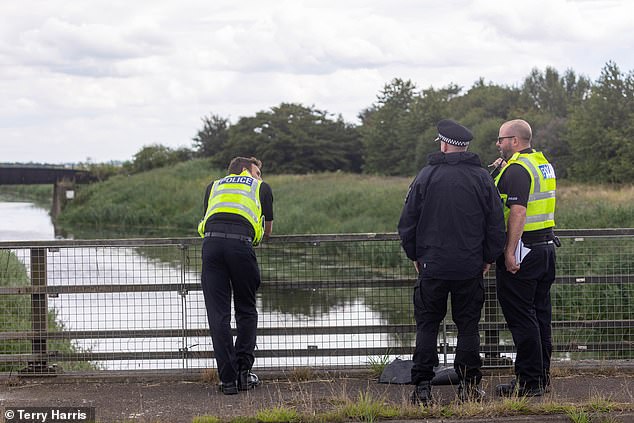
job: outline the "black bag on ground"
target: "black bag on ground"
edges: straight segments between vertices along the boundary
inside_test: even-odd
[[[385,367],[379,379],[379,383],[398,384],[411,384],[411,370],[413,366],[413,360],[402,360],[397,358]],[[439,366],[434,368],[435,375],[431,382],[434,385],[458,385],[459,381],[459,378],[453,367],[447,367]]]

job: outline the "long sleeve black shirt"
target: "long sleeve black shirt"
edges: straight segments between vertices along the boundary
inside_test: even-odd
[[[505,240],[505,228],[501,198],[490,175],[482,166],[478,155],[469,152],[447,153],[438,152],[429,156],[428,165],[423,168],[411,184],[402,212],[398,226],[402,246],[408,258],[418,261],[422,276],[433,278],[455,280],[469,279],[478,275],[482,270],[484,263],[492,263],[503,251]]]

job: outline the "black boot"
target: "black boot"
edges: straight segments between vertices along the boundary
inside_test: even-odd
[[[521,397],[534,397],[543,395],[544,389],[540,387],[536,387],[518,386],[516,379],[512,379],[509,383],[505,384],[500,384],[496,386],[496,391],[499,396],[508,397],[516,396]]]
[[[430,381],[425,381],[418,384],[415,388],[410,397],[411,404],[416,405],[422,404],[423,406],[427,406],[432,400],[431,385]]]
[[[219,389],[223,394],[228,395],[233,395],[238,394],[238,389],[237,382],[233,381],[231,382],[223,383],[222,381],[219,385]]]
[[[246,391],[254,388],[262,384],[257,375],[253,373],[248,370],[241,370],[238,375],[237,388],[241,391]]]

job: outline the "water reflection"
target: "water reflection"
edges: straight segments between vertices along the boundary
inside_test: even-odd
[[[5,241],[46,240],[55,239],[55,233],[53,225],[47,211],[31,203],[23,202],[0,202],[0,240]]]
[[[317,276],[318,280],[345,280],[382,277],[383,269],[370,269],[365,263],[373,257],[365,254],[354,255],[348,247],[330,244],[316,251],[312,245],[290,248],[280,245],[258,249],[258,256],[262,255],[264,283],[257,297],[261,328],[290,328],[383,326],[390,323],[411,323],[413,313],[402,304],[410,305],[410,289],[374,289],[368,286],[359,287],[318,289],[281,288],[275,284],[281,280],[303,280]],[[62,294],[49,300],[49,306],[67,331],[101,331],[154,330],[187,329],[207,330],[206,314],[201,290],[191,290],[183,296],[177,291],[161,292],[125,292],[89,294]],[[137,248],[62,248],[48,254],[48,284],[54,286],[171,283],[199,284],[200,246],[187,252],[187,268],[182,270],[183,251],[175,246],[165,247],[149,246]],[[380,348],[386,351],[395,346],[409,345],[412,340],[385,333],[361,333],[351,329],[351,333],[270,335],[258,337],[258,348],[262,350],[353,348]],[[211,351],[210,337],[98,338],[74,340],[77,350],[99,353],[165,351]],[[0,229],[0,237],[4,240],[45,240],[54,238],[55,230],[46,211],[27,203],[0,203],[4,224]],[[367,364],[368,356],[274,357],[257,359],[257,367],[290,367],[300,365],[352,365]],[[101,368],[114,369],[212,367],[216,364],[210,359],[191,360],[105,360],[97,363]],[[131,234],[111,231],[88,232],[65,229],[63,233],[76,238],[129,238]],[[28,250],[22,250],[17,253],[28,269],[30,259]],[[182,237],[182,233],[155,231],[154,235]],[[136,233],[134,237],[149,235]]]

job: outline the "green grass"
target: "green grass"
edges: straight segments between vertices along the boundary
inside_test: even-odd
[[[224,174],[223,170],[212,168],[206,160],[194,160],[172,166],[130,176],[115,176],[102,183],[78,186],[75,198],[62,213],[58,221],[78,237],[97,237],[96,228],[124,235],[196,236],[196,226],[203,213],[203,196],[206,185],[212,180]],[[335,172],[304,175],[267,175],[265,179],[273,188],[275,217],[274,222],[274,234],[305,234],[395,232],[405,195],[413,177],[383,177]],[[556,219],[558,228],[634,227],[634,186],[613,187],[609,186],[573,185],[563,182],[559,186]]]
[[[0,201],[9,201],[32,202],[41,207],[49,209],[52,205],[53,185],[6,185],[4,186],[0,186]]]
[[[95,227],[124,231],[144,233],[149,229],[152,233],[185,236],[196,236],[196,226],[203,213],[203,198],[206,185],[213,179],[221,176],[222,172],[211,170],[202,161],[194,161],[129,177],[117,176],[103,183],[79,188],[75,200],[66,207],[59,219],[63,227],[68,227],[76,234],[84,227],[89,235]],[[347,174],[328,173],[307,176],[289,175],[272,176],[266,179],[273,189],[275,215],[274,234],[394,232],[400,213],[400,207],[409,182],[402,178],[381,178]]]
[[[256,417],[258,421],[266,423],[275,423],[296,422],[301,421],[298,412],[294,409],[281,406],[271,408],[262,410],[257,412]]]
[[[371,394],[361,392],[355,402],[351,401],[344,405],[340,411],[340,413],[349,418],[358,420],[364,422],[373,422],[379,419],[394,418],[400,415],[400,412],[397,406],[387,404],[382,400],[373,398]]]
[[[222,420],[216,417],[212,416],[196,416],[192,421],[192,423],[222,423]]]
[[[613,418],[612,414],[632,410],[632,404],[613,403],[602,397],[592,398],[579,403],[571,403],[552,400],[532,401],[526,398],[510,398],[492,401],[460,403],[456,401],[443,405],[434,402],[428,406],[419,406],[411,405],[407,402],[390,402],[369,392],[361,392],[353,399],[345,392],[340,394],[334,393],[332,398],[325,403],[304,402],[308,405],[299,411],[296,407],[277,405],[255,411],[253,415],[247,414],[224,419],[212,416],[195,417],[192,423],[213,423],[220,422],[243,423],[270,422],[320,422],[341,423],[353,421],[364,422],[388,421],[392,419],[403,419],[412,421],[454,419],[470,419],[502,421],[505,416],[532,416],[533,420],[540,421],[539,416],[565,416],[572,422],[578,423],[591,422],[615,422],[620,420]]]
[[[559,184],[557,192],[557,206],[556,215],[557,229],[604,228],[634,228],[634,185],[616,186],[580,184],[572,184],[564,182]]]
[[[389,351],[384,354],[385,355],[374,357],[368,357],[368,363],[370,370],[372,376],[378,379],[381,375],[386,367],[390,362]]]
[[[31,329],[30,315],[31,305],[30,297],[23,295],[2,295],[0,298],[0,328],[4,331],[10,332],[15,331],[27,331]],[[26,286],[30,283],[24,266],[12,252],[8,250],[0,250],[0,286],[5,287],[19,287]],[[0,347],[3,354],[16,354],[30,352],[30,343],[27,341],[8,341],[2,343]],[[15,369],[6,365],[0,365],[0,371],[10,371]]]
[[[31,321],[30,317],[31,307],[31,297],[27,295],[1,295],[0,300],[0,330],[8,332],[25,332],[31,330]],[[31,285],[27,274],[25,266],[19,260],[14,253],[8,250],[0,250],[0,287],[19,287]],[[0,353],[5,354],[26,354],[31,353],[31,341],[8,341],[0,343]],[[48,342],[48,350],[66,353],[78,352],[79,350],[66,340],[57,340]],[[84,362],[74,362],[68,363],[64,362],[60,366],[65,370],[92,370],[96,368],[93,364]],[[65,330],[63,324],[57,321],[55,312],[49,309],[48,316],[48,330],[56,332]],[[20,366],[0,365],[0,372],[9,372],[21,369],[25,364]]]

